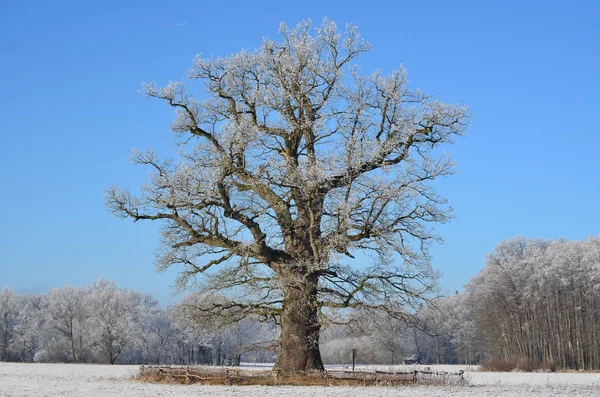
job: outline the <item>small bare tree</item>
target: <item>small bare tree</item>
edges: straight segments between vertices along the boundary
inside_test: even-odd
[[[351,62],[370,48],[352,24],[341,34],[334,23],[326,20],[314,32],[308,20],[291,29],[281,24],[281,43],[265,39],[259,49],[214,59],[197,57],[187,77],[202,82],[208,95],[203,101],[188,92],[183,82],[170,83],[162,89],[153,84],[143,85],[143,94],[165,100],[177,113],[172,129],[180,136],[178,162],[160,161],[152,151],[134,154],[133,161],[153,168],[151,179],[138,197],[112,186],[107,193],[108,208],[118,216],[141,220],[163,220],[163,243],[158,262],[160,269],[183,263],[182,286],[199,274],[204,274],[202,292],[226,294],[227,298],[201,308],[230,322],[252,314],[275,319],[282,325],[276,369],[284,370],[323,370],[318,343],[324,308],[366,308],[393,311],[419,300],[433,288],[435,276],[427,259],[427,247],[436,237],[432,232],[433,224],[449,220],[449,208],[431,187],[432,180],[452,173],[451,159],[437,148],[462,134],[469,117],[465,107],[444,104],[407,87],[406,71],[401,67],[387,77],[378,72],[365,78]],[[354,260],[357,251],[367,252]]]
[[[86,292],[82,289],[67,285],[50,291],[49,295],[48,306],[46,312],[49,324],[52,329],[56,330],[61,337],[67,339],[70,349],[71,358],[73,363],[81,362],[85,354],[84,350],[85,346],[84,342],[86,330],[86,323],[90,318],[84,306],[84,297]]]

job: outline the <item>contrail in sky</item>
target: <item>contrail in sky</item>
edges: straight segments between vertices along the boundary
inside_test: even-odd
[[[173,26],[171,27],[173,28],[177,28],[185,25],[189,22],[185,21],[184,22],[177,24]]]

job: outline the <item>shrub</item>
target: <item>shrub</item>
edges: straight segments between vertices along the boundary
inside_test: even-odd
[[[482,371],[493,372],[508,372],[512,371],[516,368],[516,364],[514,361],[502,359],[502,358],[493,357],[482,363],[481,368]]]
[[[540,369],[541,365],[542,364],[538,361],[533,359],[523,359],[525,360],[520,360],[517,364],[516,368],[518,371],[527,372],[534,372]]]
[[[534,372],[541,371],[548,372],[548,371],[552,372],[556,372],[556,365],[552,362],[542,362],[538,360],[532,359],[520,360],[515,368],[519,371],[526,372]]]

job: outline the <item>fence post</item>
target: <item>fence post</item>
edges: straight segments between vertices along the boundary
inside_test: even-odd
[[[413,375],[413,383],[416,383],[417,379],[417,375],[418,371],[416,370],[414,370]]]
[[[355,364],[356,354],[356,350],[354,347],[352,350],[352,372],[356,371],[355,370]]]
[[[229,369],[227,369],[226,372],[226,384],[229,385],[230,385]]]

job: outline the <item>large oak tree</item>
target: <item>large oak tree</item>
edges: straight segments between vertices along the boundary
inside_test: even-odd
[[[153,168],[151,179],[138,196],[113,186],[107,193],[108,207],[117,215],[135,220],[161,220],[163,242],[158,261],[160,268],[183,264],[182,285],[203,274],[199,288],[206,294],[220,294],[197,309],[231,322],[252,314],[276,320],[282,326],[276,368],[286,371],[323,369],[318,343],[320,329],[328,309],[359,308],[400,313],[407,306],[424,297],[433,288],[435,276],[428,261],[427,247],[435,237],[432,226],[449,218],[449,208],[432,188],[432,180],[452,173],[452,161],[439,148],[463,132],[469,118],[465,107],[445,104],[407,86],[406,70],[399,68],[386,77],[379,72],[363,77],[352,61],[370,48],[352,24],[340,33],[334,23],[326,20],[315,29],[308,20],[291,29],[281,24],[279,42],[265,39],[260,48],[220,58],[196,57],[187,78],[201,82],[206,90],[200,97],[189,93],[183,81],[159,87],[154,84],[143,85],[143,94],[165,100],[177,113],[171,129],[179,135],[177,161],[160,161],[152,151],[134,153],[134,161]]]

